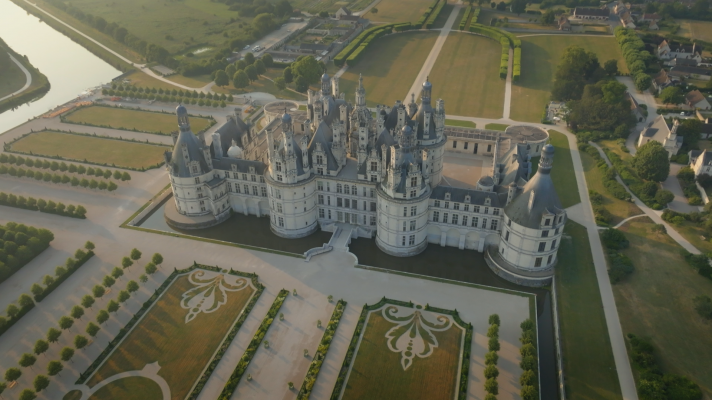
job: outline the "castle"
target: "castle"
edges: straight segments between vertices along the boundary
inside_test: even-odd
[[[413,97],[408,105],[398,100],[393,107],[377,106],[374,114],[366,105],[366,94],[361,77],[355,93],[355,104],[348,103],[339,91],[339,79],[322,75],[320,92],[309,90],[307,111],[299,111],[296,104],[284,101],[264,106],[266,126],[258,130],[242,121],[237,113],[211,135],[212,142],[192,134],[185,106],[176,108],[179,131],[173,135],[174,150],[165,154],[174,200],[166,205],[165,218],[171,226],[186,229],[198,229],[224,222],[232,212],[270,217],[272,233],[285,238],[301,238],[318,230],[334,231],[340,226],[348,226],[352,236],[374,238],[379,249],[393,256],[415,256],[434,244],[484,252],[487,263],[495,273],[515,283],[532,286],[548,285],[551,280],[566,217],[550,178],[554,148],[546,143],[548,136],[545,130],[531,126],[510,126],[503,132],[484,129],[445,127],[445,102],[440,99],[431,104],[432,83],[423,82],[419,105]],[[541,153],[537,174],[531,177],[530,158]]]

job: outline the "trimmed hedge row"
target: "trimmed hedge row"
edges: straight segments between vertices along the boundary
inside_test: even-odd
[[[49,202],[43,199],[38,200],[32,197],[26,198],[22,196],[0,192],[0,205],[41,212],[80,219],[85,219],[86,210],[82,205],[76,206],[72,205],[66,206],[62,203],[56,203],[51,200]]]
[[[527,319],[520,324],[522,331],[520,339],[522,346],[519,351],[522,358],[520,365],[523,371],[520,379],[521,391],[520,393],[523,400],[530,400],[539,399],[538,386],[539,381],[538,374],[538,360],[537,356],[535,323],[531,319]]]
[[[90,176],[103,177],[107,179],[112,177],[116,180],[126,181],[131,180],[131,175],[127,172],[114,171],[112,175],[111,170],[102,170],[100,167],[95,169],[91,167],[87,168],[80,164],[68,164],[64,162],[60,163],[55,161],[51,162],[44,160],[29,158],[24,158],[20,156],[15,157],[14,155],[2,153],[0,156],[0,163],[5,164],[14,164],[18,166],[24,165],[31,168],[45,169],[49,169],[53,171],[57,171],[75,173],[81,175],[86,174]]]
[[[469,27],[468,25],[468,30],[472,31],[470,28],[476,25],[478,20],[481,9],[479,6],[478,8],[474,9],[471,17]]]
[[[501,79],[505,79],[507,74],[510,47],[514,49],[513,60],[513,73],[512,78],[515,82],[519,80],[521,71],[521,40],[511,33],[493,27],[489,27],[476,23],[476,18],[474,15],[469,27],[469,32],[475,33],[484,36],[500,41],[502,48],[502,54],[499,73]],[[480,13],[478,8],[477,13]]]
[[[509,61],[509,52],[510,48],[509,43],[509,39],[505,37],[500,37],[500,43],[502,46],[502,51],[500,63],[500,67],[499,74],[501,79],[506,79]]]
[[[99,180],[99,181],[93,179],[90,181],[85,178],[80,180],[75,177],[71,177],[65,174],[60,175],[58,174],[42,173],[41,171],[27,170],[20,168],[16,169],[13,167],[8,168],[4,165],[0,165],[0,175],[9,175],[14,177],[23,178],[34,179],[38,181],[51,182],[57,184],[70,184],[74,186],[88,187],[94,189],[113,191],[119,187],[112,181]]]
[[[286,289],[281,289],[279,293],[252,339],[245,352],[238,363],[223,389],[218,399],[221,400],[229,400],[233,394],[242,376],[246,370],[251,360],[262,342],[265,335],[272,323],[282,305],[289,293]]]
[[[382,29],[387,26],[393,26],[393,23],[388,25],[380,25],[367,29],[362,32],[345,47],[334,57],[333,61],[336,66],[342,67],[348,58],[372,33]]]
[[[51,241],[54,240],[54,235],[49,229],[29,227],[23,224],[18,224],[14,222],[9,222],[4,226],[0,225],[0,284],[23,267],[38,255],[48,248]]]
[[[43,289],[41,293],[35,295],[33,294],[34,299],[36,302],[40,302],[54,290],[63,282],[94,256],[94,252],[90,250],[86,253],[80,258],[76,259],[69,258],[65,264],[66,268],[67,266],[66,272],[59,276],[53,282]],[[72,266],[70,266],[70,260],[74,261]],[[80,251],[81,249],[77,250]]]
[[[426,23],[425,24],[425,28],[430,29],[446,4],[447,0],[443,0],[438,3],[434,10],[429,16]]]
[[[516,47],[514,48],[513,61],[513,71],[512,80],[515,82],[519,80],[521,71],[521,47]]]
[[[347,302],[342,299],[337,301],[336,307],[328,324],[316,353],[311,363],[304,381],[297,397],[298,400],[304,400],[308,399],[319,373],[320,368],[327,353],[341,318],[345,310]]]
[[[471,14],[473,9],[472,6],[468,6],[464,14],[463,15],[461,20],[459,24],[459,30],[464,30],[466,24]]]
[[[499,339],[499,332],[500,318],[498,314],[491,314],[488,319],[489,327],[486,335],[488,338],[488,351],[491,359],[498,360],[498,354],[497,354],[501,347]],[[499,374],[496,360],[495,362],[488,364],[484,371],[485,385],[485,391],[488,393],[487,398],[489,398],[498,395],[498,382],[497,378]]]
[[[406,23],[402,23],[394,25],[393,30],[396,32],[401,32],[414,29],[414,26],[409,22],[404,22]]]
[[[430,15],[437,6],[439,2],[439,0],[435,0],[434,2],[418,20],[414,25],[418,27],[422,28],[428,19]]]
[[[360,60],[368,46],[375,40],[392,32],[394,24],[390,24],[388,25],[380,26],[375,30],[373,31],[365,38],[354,52],[352,52],[346,60],[346,65],[352,66]]]

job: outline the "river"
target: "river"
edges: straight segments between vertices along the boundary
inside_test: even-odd
[[[39,69],[49,80],[52,88],[41,99],[21,106],[14,110],[9,110],[0,114],[0,133],[5,132],[66,102],[75,98],[87,89],[106,83],[122,73],[64,35],[58,32],[21,8],[8,0],[0,0],[0,36],[13,50],[22,55],[26,55],[33,66]]]

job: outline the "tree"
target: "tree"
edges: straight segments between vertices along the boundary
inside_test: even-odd
[[[99,298],[103,296],[105,293],[105,288],[99,285],[95,285],[92,290],[92,293],[95,298]]]
[[[134,248],[131,251],[130,256],[131,260],[136,261],[137,261],[141,258],[142,254],[138,249]]]
[[[6,389],[7,387],[7,384],[4,382],[0,382],[0,399],[2,394]]]
[[[684,139],[683,143],[689,148],[697,148],[701,135],[703,125],[702,121],[695,118],[691,118],[689,119],[685,119],[680,122],[677,132],[677,134],[683,137]]]
[[[329,16],[328,12],[326,11],[320,11],[318,15],[319,15],[320,18],[328,18]]]
[[[253,65],[255,68],[258,74],[261,75],[265,73],[266,71],[266,67],[262,60],[256,60],[254,64]]]
[[[6,309],[6,314],[12,319],[13,319],[18,315],[20,310],[19,309],[16,305],[11,303],[11,304],[8,305]]]
[[[130,298],[130,294],[127,291],[123,290],[121,292],[120,290],[118,297],[117,297],[119,302],[122,303],[123,303],[129,299]]]
[[[376,14],[378,13],[378,9],[375,7],[374,7],[371,9],[371,13]]]
[[[302,76],[297,76],[296,80],[295,81],[295,89],[299,92],[306,92],[309,87],[309,84],[307,80]]]
[[[229,85],[230,80],[229,79],[228,74],[223,70],[218,70],[215,75],[215,85],[222,87]]]
[[[699,295],[701,296],[696,296],[693,300],[694,307],[697,313],[703,318],[708,320],[712,320],[712,298],[706,295]]]
[[[5,371],[4,377],[5,381],[10,382],[15,381],[21,377],[22,373],[20,369],[16,368],[10,368]]]
[[[257,70],[254,65],[250,65],[245,68],[245,72],[247,75],[250,81],[255,81],[258,79],[258,75]]]
[[[521,389],[521,396],[522,400],[537,400],[539,399],[539,395],[537,390],[535,386],[530,385],[526,385],[528,386],[523,386]]]
[[[126,290],[130,293],[136,292],[139,288],[139,284],[132,280],[127,283]]]
[[[64,347],[60,352],[60,359],[65,362],[71,360],[74,354],[74,350],[70,347]]]
[[[114,268],[111,272],[112,277],[116,279],[119,279],[124,274],[122,269],[118,267],[114,267]]]
[[[635,76],[635,85],[637,90],[641,91],[641,92],[646,90],[651,86],[652,82],[652,78],[648,75],[644,73],[640,73]]]
[[[35,364],[36,360],[37,360],[36,357],[29,353],[24,353],[18,362],[19,365],[24,368],[31,367]]]
[[[30,307],[34,305],[34,302],[30,296],[26,294],[22,294],[18,299],[18,303],[20,307],[24,309]]]
[[[73,325],[73,321],[70,317],[64,316],[62,317],[61,317],[58,323],[59,327],[63,330],[67,330],[71,328]]]
[[[238,67],[238,69],[243,69],[247,67],[248,65],[252,65],[254,63],[255,59],[254,54],[250,52],[247,52],[244,56],[244,65],[242,68]]]
[[[36,395],[31,389],[25,389],[20,393],[19,400],[32,400],[36,399],[37,396]]]
[[[284,81],[288,84],[293,82],[293,73],[291,67],[288,67],[284,69],[283,74]]]
[[[319,82],[324,70],[322,65],[319,64],[313,56],[302,57],[299,61],[294,62],[290,68],[294,76],[303,76],[306,80],[307,84],[315,83]]]
[[[151,275],[157,271],[156,265],[152,263],[148,263],[145,267],[145,272],[149,275]]]
[[[159,253],[154,253],[151,261],[155,264],[160,266],[163,262],[164,261],[163,256]]]
[[[110,312],[114,313],[118,311],[119,307],[119,302],[118,304],[115,300],[111,300],[107,305],[107,310]]]
[[[526,11],[527,1],[528,0],[512,0],[510,4],[512,12],[517,14],[518,16]]]
[[[102,283],[105,287],[109,288],[115,283],[115,279],[108,275],[104,277]]]
[[[238,70],[235,74],[233,78],[233,85],[234,87],[239,89],[247,87],[249,84],[249,78],[245,72],[244,70]]]
[[[147,282],[148,278],[146,274],[142,274],[141,276],[140,274],[139,280],[143,283]]]
[[[60,361],[52,360],[54,361],[50,361],[47,367],[47,372],[49,376],[53,376],[58,375],[63,370],[63,366],[61,362]]]
[[[84,308],[81,308],[83,307],[77,305],[72,308],[70,314],[74,319],[80,319],[84,314]]]
[[[84,336],[80,335],[76,335],[74,340],[74,344],[77,349],[81,349],[85,347],[88,343],[88,339]]]
[[[684,102],[684,96],[682,91],[680,87],[674,86],[669,86],[661,91],[659,97],[661,101],[665,104],[679,104]]]
[[[93,251],[95,248],[95,246],[93,242],[89,241],[87,241],[84,246],[84,248],[88,251]]]
[[[555,19],[555,15],[553,10],[548,10],[542,15],[542,19],[541,21],[542,25],[551,25],[554,23]]]
[[[30,292],[36,297],[40,296],[44,291],[44,288],[40,285],[36,283],[34,283],[31,287]]]
[[[498,383],[495,377],[490,379],[487,379],[485,383],[485,390],[489,393],[495,395],[499,394],[498,393]]]
[[[667,152],[659,142],[655,141],[650,141],[640,147],[633,159],[633,166],[639,176],[643,179],[658,182],[662,182],[668,177],[670,169],[670,164]]]
[[[282,90],[286,89],[286,85],[285,80],[283,77],[277,77],[274,81],[275,86],[280,90]]]
[[[107,311],[103,310],[101,310],[97,315],[96,319],[99,324],[102,324],[108,320],[110,316],[109,315]]]
[[[618,62],[616,59],[612,59],[605,62],[603,67],[606,73],[610,76],[614,76],[618,74]]]
[[[124,268],[128,268],[133,265],[133,261],[128,257],[123,257],[122,260],[122,267]]]
[[[36,376],[33,382],[33,386],[34,386],[36,392],[39,392],[48,387],[50,382],[48,378],[46,376],[42,375],[37,375],[39,376]]]
[[[100,327],[95,324],[91,322],[87,325],[87,326],[85,330],[87,334],[88,334],[92,337],[95,337],[98,332],[99,332],[100,328]]]
[[[129,173],[127,172],[123,172],[121,178],[122,181],[130,181],[131,179],[131,177]]]
[[[55,328],[50,328],[47,333],[46,337],[47,337],[48,342],[53,343],[57,342],[62,332],[59,330]]]
[[[81,301],[81,305],[85,308],[91,308],[95,302],[94,298],[93,297],[89,295],[84,295]]]
[[[49,347],[49,343],[48,342],[41,339],[38,339],[35,344],[33,350],[34,354],[38,355],[38,356],[43,354],[47,351]]]
[[[600,66],[596,54],[585,50],[578,46],[569,46],[563,53],[555,75],[555,79],[551,93],[551,99],[559,101],[577,100],[581,98],[586,84],[597,82],[596,71],[600,70]]]

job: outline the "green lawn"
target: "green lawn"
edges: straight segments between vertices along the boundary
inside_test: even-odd
[[[708,21],[686,20],[676,20],[676,22],[680,23],[680,29],[676,33],[677,35],[686,37],[691,39],[695,39],[712,42],[712,22]]]
[[[106,400],[110,399],[133,400],[162,400],[162,392],[160,386],[152,380],[142,377],[128,377],[108,384],[100,389],[91,396],[88,400]]]
[[[651,229],[654,225],[647,217],[629,221],[622,228],[630,242],[630,248],[623,251],[634,263],[636,270],[629,278],[613,286],[617,307],[624,333],[631,333],[651,339],[657,351],[658,360],[664,372],[688,376],[701,386],[708,399],[712,397],[712,339],[709,326],[694,310],[693,296],[712,293],[712,281],[701,276],[686,263],[680,253],[683,249],[667,235],[652,233]]]
[[[501,131],[505,131],[507,127],[511,126],[506,124],[491,123],[485,125],[485,129],[496,130]]]
[[[580,152],[582,162],[587,184],[589,190],[594,190],[603,196],[603,201],[602,205],[609,211],[612,217],[610,224],[614,226],[626,218],[635,215],[642,214],[642,212],[634,203],[617,199],[610,194],[603,184],[603,175],[601,171],[597,166],[595,160],[588,154],[584,152]]]
[[[442,98],[445,102],[445,107],[447,114],[487,118],[501,118],[503,114],[505,81],[499,78],[499,64],[501,53],[501,47],[500,43],[487,38],[466,33],[452,32],[445,43],[433,67],[430,77],[433,87],[433,99]]]
[[[10,149],[40,156],[54,157],[58,155],[66,159],[81,161],[85,160],[89,162],[131,168],[148,168],[164,161],[164,152],[170,149],[170,147],[96,137],[62,133],[51,131],[41,131],[29,135],[12,144]]]
[[[556,280],[565,375],[565,384],[568,398],[589,400],[606,399],[622,400],[606,323],[586,228],[570,220],[566,223],[565,234],[558,255],[558,263],[556,267]]]
[[[144,132],[166,134],[177,130],[177,121],[175,115],[169,114],[115,107],[95,106],[89,106],[70,113],[65,116],[65,122],[74,123],[84,123],[92,125],[109,126],[116,129],[131,130],[136,130]],[[209,127],[212,121],[206,118],[194,117],[190,117],[190,124],[193,132],[200,132]]]
[[[123,78],[122,80],[128,80],[130,84],[137,87],[163,89],[173,90],[174,89],[178,89],[177,87],[171,84],[157,79],[141,71],[134,71]]]
[[[511,119],[532,122],[539,122],[550,97],[550,93],[556,68],[565,49],[570,46],[577,45],[585,49],[596,53],[601,64],[610,59],[619,59],[618,67],[623,72],[627,72],[621,53],[620,48],[613,37],[574,36],[563,35],[522,37],[522,60],[521,79],[512,85]]]
[[[378,10],[378,14],[369,14],[368,17],[372,21],[388,23],[409,22],[414,23],[420,18],[433,3],[433,0],[382,0],[375,6]]]
[[[132,330],[87,383],[88,387],[93,387],[105,379],[122,372],[142,369],[148,363],[158,362],[161,368],[158,374],[166,380],[171,390],[171,398],[175,400],[186,398],[195,381],[199,378],[215,352],[254,292],[251,286],[239,291],[227,292],[227,302],[211,313],[198,313],[192,321],[184,322],[188,311],[180,306],[182,294],[197,286],[190,282],[187,274],[178,277],[156,303]],[[113,384],[110,388],[111,393],[102,396],[101,400],[121,399],[125,389]],[[135,390],[140,392],[146,384],[141,382]],[[199,270],[190,274],[200,274]],[[210,290],[206,285],[205,290]]]
[[[0,45],[0,71],[3,71],[0,74],[0,98],[9,95],[22,88],[25,84],[27,80],[24,73],[15,62],[11,60],[9,55]]]
[[[559,198],[564,209],[581,202],[579,193],[570,150],[568,140],[564,134],[554,130],[549,130],[550,138],[550,142],[555,148],[554,164],[551,173],[552,178]]]
[[[395,324],[386,320],[379,310],[369,313],[363,338],[358,348],[342,399],[346,400],[363,399],[452,399],[457,392],[456,384],[460,361],[460,345],[464,332],[455,325],[443,332],[433,332],[439,345],[428,358],[414,357],[412,365],[404,371],[401,365],[401,354],[389,350],[385,335]]]
[[[242,89],[236,89],[231,85],[221,88],[213,85],[212,92],[237,95],[254,92],[263,92],[275,95],[277,98],[303,101],[307,99],[306,94],[297,93],[288,89],[280,90],[276,87],[273,81],[264,77],[260,77],[257,81],[253,81],[250,85]],[[282,76],[282,72],[272,74],[276,76],[274,77]],[[291,84],[289,86],[293,89],[295,85]]]
[[[210,78],[210,75],[202,75],[191,77],[187,77],[180,74],[176,74],[166,78],[172,81],[182,85],[194,88],[198,90],[214,80]]]
[[[476,124],[474,122],[468,121],[454,120],[450,119],[446,119],[445,121],[445,125],[448,126],[466,127],[471,128],[476,128]]]
[[[392,106],[396,100],[402,100],[406,97],[424,62],[431,50],[437,37],[438,32],[409,32],[384,37],[371,44],[364,56],[358,64],[348,69],[340,78],[340,91],[346,94],[347,100],[352,100],[358,83],[359,74],[362,74],[366,91],[367,106],[374,106],[378,104],[385,104]]]
[[[51,88],[46,77],[39,71],[33,67],[29,60],[14,51],[0,38],[0,98],[11,94],[23,88],[27,81],[25,74],[21,69],[10,57],[12,54],[30,73],[32,80],[29,86],[21,92],[0,102],[0,113],[6,110],[18,105],[22,102],[28,102],[43,95]]]
[[[451,14],[453,10],[454,6],[452,4],[448,4],[443,7],[440,13],[436,18],[433,24],[431,29],[439,29],[444,28],[447,20]],[[456,17],[454,23],[459,23],[459,21]],[[456,30],[459,26],[455,26]]]

